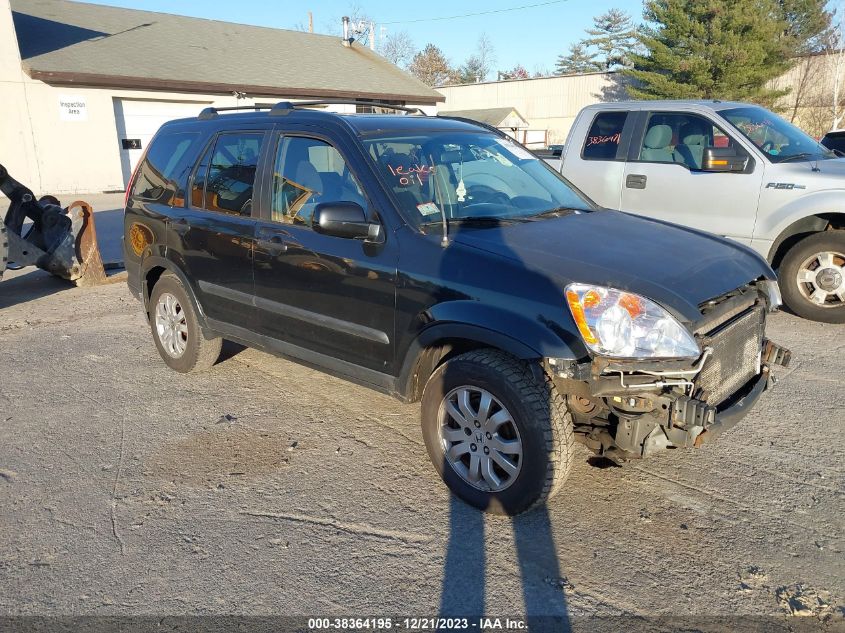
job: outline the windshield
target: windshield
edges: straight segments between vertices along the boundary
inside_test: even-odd
[[[726,119],[761,150],[771,162],[776,163],[792,160],[813,160],[835,158],[835,154],[798,128],[764,108],[752,106],[722,110],[719,114]]]
[[[592,204],[545,164],[512,140],[484,132],[427,132],[423,134],[370,137],[362,141],[394,194],[407,218],[417,225],[440,222],[443,212],[449,220],[526,220],[563,211],[590,211]]]

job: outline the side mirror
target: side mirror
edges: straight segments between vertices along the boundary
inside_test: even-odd
[[[704,150],[702,164],[702,171],[711,172],[742,172],[746,168],[747,157],[738,155],[734,148],[706,147]]]
[[[380,224],[372,223],[367,220],[365,211],[360,205],[354,202],[340,202],[321,203],[316,205],[313,217],[313,228],[316,232],[337,237],[357,239],[368,239],[372,241],[381,241],[382,233]]]

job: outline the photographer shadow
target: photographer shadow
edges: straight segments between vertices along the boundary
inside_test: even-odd
[[[450,501],[450,533],[446,552],[439,613],[441,618],[467,618],[470,622],[480,623],[484,617],[500,618],[504,629],[506,618],[524,623],[528,631],[564,633],[570,631],[567,602],[563,587],[565,581],[561,573],[548,508],[544,505],[528,513],[515,517],[488,516],[452,495]],[[490,521],[493,532],[497,531],[509,521],[512,526],[520,576],[524,617],[515,616],[496,606],[496,596],[491,594],[491,599],[485,607],[487,572],[485,521]]]

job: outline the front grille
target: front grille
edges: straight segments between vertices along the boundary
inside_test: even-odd
[[[714,350],[695,380],[697,397],[712,406],[717,406],[735,393],[758,373],[760,354],[764,332],[765,312],[762,306],[758,306],[719,327],[709,335],[706,344]]]

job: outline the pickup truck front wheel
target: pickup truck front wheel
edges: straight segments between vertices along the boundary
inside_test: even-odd
[[[780,286],[784,301],[788,308],[800,316],[816,321],[832,323],[845,323],[845,230],[835,230],[818,233],[805,238],[792,247],[784,258],[780,268]]]
[[[502,352],[488,349],[469,352],[452,358],[435,370],[425,388],[422,400],[422,430],[430,459],[443,480],[454,494],[475,507],[496,514],[515,515],[542,504],[554,495],[568,474],[572,462],[573,424],[564,398],[542,372],[533,372],[526,363]]]

